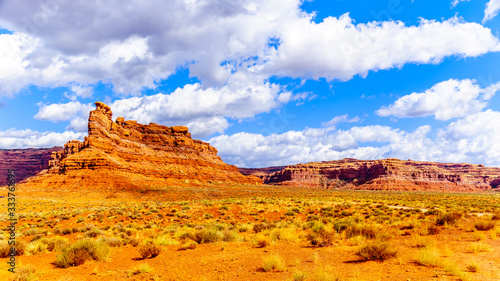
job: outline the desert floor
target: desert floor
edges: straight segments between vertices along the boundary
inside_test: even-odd
[[[460,193],[321,190],[264,186],[245,186],[219,187],[205,187],[159,188],[137,191],[85,190],[79,189],[42,191],[17,189],[16,194],[17,235],[18,253],[15,274],[8,272],[7,190],[4,195],[1,215],[3,239],[0,249],[0,280],[287,280],[500,280],[500,193],[489,192],[468,194]]]

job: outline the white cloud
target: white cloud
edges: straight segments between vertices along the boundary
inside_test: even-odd
[[[195,138],[205,138],[217,132],[222,133],[230,126],[227,118],[238,119],[252,118],[257,115],[280,107],[295,97],[289,92],[285,92],[277,85],[262,81],[259,77],[249,74],[235,73],[227,84],[222,87],[213,87],[205,88],[199,83],[185,85],[169,94],[159,94],[148,96],[134,97],[117,100],[110,104],[114,117],[124,117],[128,120],[135,120],[146,125],[151,122],[163,124],[170,126],[177,125],[184,125],[189,127],[191,132]],[[39,102],[39,112],[33,117],[37,119],[55,122],[72,120],[66,129],[82,132],[86,131],[88,112],[95,108],[90,104],[83,104],[77,101],[72,101],[67,103],[47,105]]]
[[[358,116],[351,118],[349,118],[348,114],[344,114],[344,115],[333,117],[330,121],[322,123],[322,126],[325,127],[332,129],[332,130],[336,128],[337,124],[346,122],[349,123],[359,122],[361,120]]]
[[[231,135],[223,135],[211,138],[209,142],[217,148],[224,161],[243,167],[259,167],[283,165],[316,161],[339,159],[347,157],[362,159],[374,159],[383,158],[388,151],[388,147],[360,147],[359,144],[370,142],[379,142],[387,145],[392,142],[397,142],[404,137],[404,132],[384,126],[367,126],[365,127],[354,127],[348,130],[338,130],[330,133],[331,129],[326,127],[318,128],[309,128],[302,131],[290,131],[280,134],[272,134],[266,137],[260,134],[242,133]]]
[[[458,120],[450,124],[444,129],[439,131],[436,143],[443,150],[443,154],[440,159],[454,162],[481,163],[489,165],[500,166],[500,144],[498,140],[500,137],[500,126],[497,125],[500,118],[500,112],[488,110],[486,111],[477,113]]]
[[[139,95],[144,88],[155,88],[156,83],[176,72],[179,67],[189,67],[190,75],[200,78],[203,87],[223,87],[235,73],[250,71],[266,77],[276,75],[306,78],[321,78],[347,80],[358,74],[364,76],[370,71],[399,67],[408,63],[436,63],[449,56],[472,57],[499,50],[498,40],[488,28],[454,18],[440,22],[423,20],[416,26],[406,26],[401,22],[374,22],[363,24],[354,24],[348,13],[338,18],[329,17],[320,23],[312,22],[313,15],[300,11],[301,0],[183,1],[179,0],[138,2],[112,0],[97,4],[92,1],[68,1],[57,0],[35,4],[28,0],[2,1],[0,12],[0,24],[15,33],[0,35],[0,58],[3,63],[0,67],[0,95],[13,95],[27,85],[53,87],[73,85],[92,85],[100,81],[112,84],[114,92],[126,95]],[[268,44],[273,37],[280,42],[277,50]]]
[[[61,86],[73,82],[84,85],[93,84],[101,80],[113,84],[115,92],[125,94],[137,94],[144,88],[154,88],[156,82],[176,72],[179,66],[189,66],[191,75],[198,77],[208,86],[220,86],[226,83],[235,69],[254,63],[252,59],[266,51],[269,38],[275,36],[277,24],[297,17],[299,0],[275,0],[201,1],[189,2],[177,0],[171,1],[126,2],[113,0],[97,4],[92,1],[57,2],[55,7],[48,9],[26,0],[2,1],[0,12],[0,24],[14,31],[14,35],[2,35],[17,43],[23,51],[18,56],[8,55],[17,58],[16,67],[22,66],[20,74],[8,74],[12,85],[7,89],[10,94],[31,83],[42,86]],[[29,56],[28,64],[22,65],[21,60]],[[19,35],[30,39],[21,41]]]
[[[485,13],[482,23],[483,21],[483,24],[489,20],[497,16],[499,11],[500,11],[500,0],[489,0],[487,4],[484,12]]]
[[[317,79],[324,77],[329,80],[348,80],[357,75],[366,76],[369,71],[374,71],[402,66],[408,63],[438,63],[448,56],[473,57],[493,51],[500,51],[499,40],[492,34],[491,30],[479,24],[466,22],[457,18],[452,18],[441,22],[422,19],[418,26],[407,26],[402,22],[375,22],[354,24],[348,13],[338,18],[332,17],[325,18],[321,23],[311,22],[309,18],[301,18],[281,27],[279,37],[282,43],[276,52],[272,54],[264,66],[257,65],[253,68],[271,74],[277,74],[281,76],[302,77]]]
[[[487,106],[487,102],[500,88],[500,83],[495,84],[483,89],[479,86],[475,80],[466,79],[462,80],[452,79],[435,84],[434,86],[422,93],[414,93],[401,97],[388,107],[383,107],[376,112],[380,116],[413,117],[434,116],[439,120],[448,120],[452,118],[461,117],[479,112]]]
[[[39,41],[22,33],[16,33],[14,34],[0,34],[0,61],[3,63],[0,63],[0,95],[11,96],[20,91],[29,81],[26,71],[30,66],[30,62],[27,60],[27,56],[35,49]]]
[[[335,160],[344,158],[371,159],[381,159],[391,157],[424,161],[485,164],[491,166],[500,166],[500,145],[497,141],[500,137],[500,127],[497,122],[500,118],[500,112],[489,110],[472,114],[449,124],[446,128],[436,130],[435,134],[431,134],[432,128],[428,125],[420,126],[412,132],[406,132],[398,129],[385,126],[375,126],[353,127],[347,130],[339,130],[331,131],[327,127],[290,131],[280,134],[273,134],[266,136],[260,134],[240,133],[232,135],[223,135],[211,138],[209,142],[218,149],[220,155],[224,161],[242,167],[263,167],[294,164],[315,161]],[[435,135],[434,139],[427,135]]]
[[[78,116],[71,120],[69,125],[66,128],[66,130],[80,132],[88,132],[88,118],[84,118],[83,116]]]
[[[454,8],[461,2],[467,2],[471,0],[453,0],[451,4],[452,8]]]
[[[69,102],[64,104],[54,104],[46,105],[41,102],[37,104],[39,107],[39,112],[33,117],[36,119],[55,122],[71,120],[75,117],[88,114],[95,107],[90,104],[82,104],[77,101],[73,102]]]
[[[226,118],[240,119],[253,117],[257,114],[270,111],[289,101],[292,97],[290,92],[282,92],[279,86],[250,79],[240,73],[234,75],[227,85],[220,87],[203,88],[199,83],[186,85],[169,94],[161,94],[117,100],[110,105],[116,117],[120,116],[146,124],[152,122],[168,125],[187,125],[195,138],[204,138],[216,132],[222,133],[229,125]]]
[[[65,97],[66,97],[72,101],[76,101],[79,98],[88,98],[92,97],[93,93],[93,87],[91,86],[87,86],[75,84],[73,84],[69,86],[70,93],[65,93]]]
[[[14,148],[33,148],[44,147],[63,146],[67,141],[72,140],[83,140],[85,133],[78,133],[67,131],[62,133],[52,132],[41,132],[29,130],[22,130],[10,129],[5,131],[0,131],[0,147],[5,149]]]

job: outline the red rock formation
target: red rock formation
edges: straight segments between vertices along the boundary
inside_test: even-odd
[[[500,182],[500,168],[489,168],[482,165],[439,163],[432,162],[406,161],[397,159],[367,160],[344,159],[337,161],[314,162],[288,166],[280,171],[269,173],[263,170],[255,174],[260,176],[266,184],[320,188],[362,189],[373,190],[433,190],[452,191],[485,190],[496,188]]]
[[[239,168],[239,172],[243,174],[243,175],[254,176],[264,179],[268,177],[269,174],[280,171],[286,168],[286,166],[274,166],[276,167],[258,168]]]
[[[217,154],[217,150],[207,143],[192,139],[187,127],[181,126],[168,127],[152,123],[145,125],[119,117],[113,123],[111,109],[106,105],[100,102],[96,102],[96,110],[90,112],[88,128],[88,135],[83,142],[73,141],[66,143],[62,151],[53,152],[49,164],[49,173],[33,179],[32,184],[36,183],[37,187],[60,187],[131,188],[160,187],[170,185],[231,184],[252,184],[261,183],[260,178],[245,176],[239,173],[237,167],[224,163]]]
[[[7,170],[15,169],[16,177],[16,181],[20,182],[25,179],[35,175],[41,171],[47,169],[49,161],[51,157],[51,153],[55,151],[60,151],[62,147],[55,147],[51,148],[40,148],[18,149],[0,149],[0,186],[7,185]]]

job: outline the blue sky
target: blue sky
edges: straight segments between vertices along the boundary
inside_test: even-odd
[[[500,119],[500,15],[500,0],[426,1],[422,0],[354,1],[245,0],[233,1],[151,1],[139,4],[133,1],[109,1],[99,4],[88,1],[49,0],[30,5],[28,0],[8,1],[0,3],[0,148],[50,147],[86,136],[88,114],[96,100],[111,105],[115,118],[121,116],[144,123],[154,122],[169,126],[187,125],[194,137],[210,142],[226,162],[244,167],[258,167],[340,159],[347,157],[362,159],[398,158],[428,161],[478,163],[500,167],[500,128],[497,124]]]

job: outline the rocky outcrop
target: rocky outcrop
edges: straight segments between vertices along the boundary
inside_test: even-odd
[[[60,151],[63,147],[55,147],[51,148],[40,148],[18,149],[0,149],[0,186],[7,185],[7,170],[15,170],[16,178],[16,182],[20,182],[23,180],[35,175],[48,167],[52,152]]]
[[[258,168],[239,168],[239,172],[243,174],[243,175],[254,176],[258,177],[264,180],[269,176],[269,174],[280,171],[286,168],[286,166],[274,166],[276,167]]]
[[[89,112],[88,135],[83,142],[77,141],[71,141],[65,144],[63,150],[53,152],[48,165],[50,169],[48,173],[32,180],[39,187],[58,187],[131,188],[159,187],[170,185],[182,186],[187,185],[223,184],[257,184],[262,182],[259,177],[245,176],[238,172],[238,168],[223,162],[217,154],[217,150],[204,141],[192,139],[187,127],[181,126],[169,127],[152,123],[145,125],[119,117],[113,122],[111,109],[106,105],[100,102],[96,102],[96,110]]]
[[[487,190],[498,188],[500,181],[500,168],[491,168],[480,165],[425,162],[395,159],[369,160],[344,159],[337,161],[313,162],[305,164],[291,165],[279,171],[267,173],[265,169],[254,169],[258,171],[252,173],[261,177],[266,184],[320,188],[356,189],[377,190],[427,190],[460,191]]]

